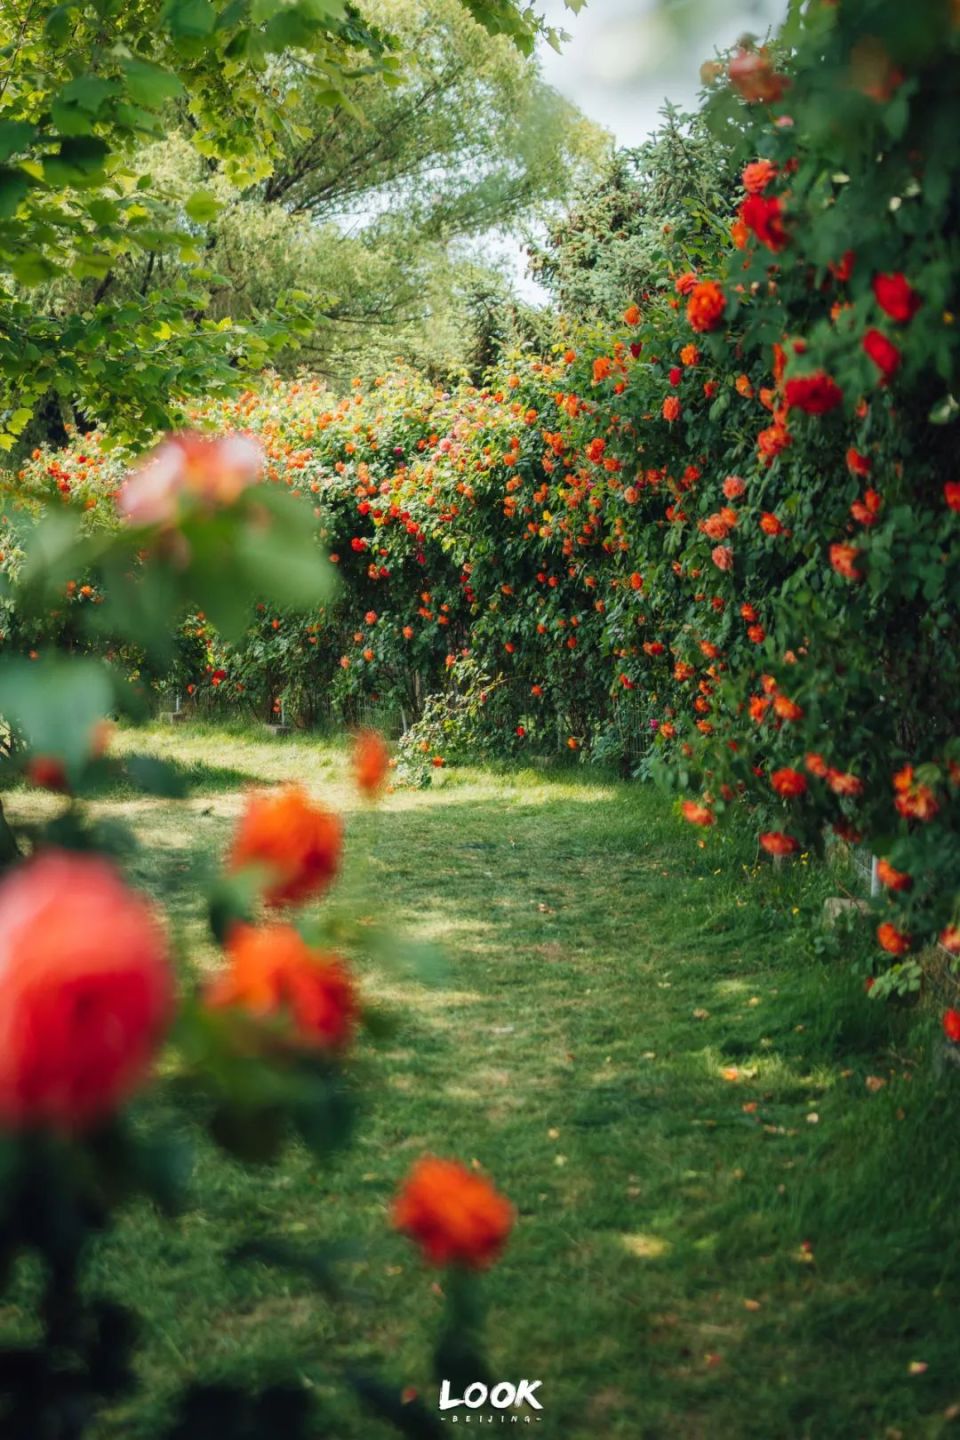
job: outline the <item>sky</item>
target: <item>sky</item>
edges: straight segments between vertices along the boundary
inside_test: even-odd
[[[665,98],[682,106],[692,106],[698,90],[700,65],[718,49],[728,48],[743,33],[761,34],[786,11],[785,0],[590,0],[576,16],[560,0],[540,0],[536,7],[550,22],[572,35],[560,54],[542,44],[540,58],[546,80],[593,118],[611,130],[620,145],[640,144],[653,129]]]
[[[727,48],[746,32],[761,36],[786,12],[786,0],[589,0],[578,15],[567,9],[563,0],[539,0],[535,7],[554,25],[567,31],[571,38],[557,55],[546,43],[540,46],[540,62],[545,79],[589,116],[607,128],[621,147],[641,144],[656,126],[659,112],[667,98],[682,108],[692,108],[700,87],[699,66],[719,49]],[[547,294],[527,276],[521,249],[513,253],[519,291],[532,303],[544,303]]]

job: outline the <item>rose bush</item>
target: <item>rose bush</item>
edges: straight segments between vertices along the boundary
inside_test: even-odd
[[[409,722],[467,666],[491,682],[480,690],[472,735],[503,750],[625,754],[633,768],[692,796],[683,814],[706,829],[732,809],[748,811],[764,850],[777,857],[823,847],[825,834],[865,843],[882,859],[876,995],[915,983],[914,950],[931,937],[960,950],[960,743],[956,699],[960,670],[960,488],[951,459],[957,363],[955,215],[960,158],[954,138],[960,32],[954,6],[924,0],[921,17],[854,1],[797,8],[776,43],[706,67],[705,114],[729,180],[729,213],[695,215],[681,234],[660,236],[663,267],[640,296],[624,295],[621,322],[565,334],[549,357],[510,356],[483,387],[440,391],[404,368],[335,400],[314,381],[280,384],[197,408],[198,425],[247,429],[264,443],[273,481],[310,499],[319,541],[341,578],[337,596],[304,618],[251,593],[246,632],[226,644],[208,607],[185,622],[175,665],[162,672],[200,704],[246,703],[311,719],[325,706],[351,719],[380,704]],[[61,454],[37,454],[20,484],[49,507],[80,501],[93,532],[116,524],[120,461],[88,435]],[[68,643],[86,644],[80,618],[99,611],[102,593],[80,573],[64,577],[55,623]],[[38,639],[21,614],[7,621],[8,637],[28,652]],[[423,753],[444,758],[444,720],[437,714]]]

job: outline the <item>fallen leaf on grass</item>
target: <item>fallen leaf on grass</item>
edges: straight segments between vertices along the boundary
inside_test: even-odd
[[[866,1089],[871,1093],[876,1093],[886,1085],[886,1080],[880,1077],[874,1076],[868,1076],[865,1080]]]
[[[744,1308],[753,1312],[759,1311],[762,1307],[760,1302],[754,1299],[744,1299]]]
[[[624,1247],[631,1255],[641,1259],[653,1259],[658,1258],[666,1253],[670,1247],[668,1242],[659,1237],[641,1233],[636,1234],[625,1234],[621,1236]]]
[[[710,1013],[707,1009],[701,1008],[695,1008],[692,1013],[694,1019],[703,1021],[710,1018]]]

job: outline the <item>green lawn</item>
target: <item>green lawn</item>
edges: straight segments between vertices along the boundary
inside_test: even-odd
[[[752,841],[691,831],[656,791],[584,770],[451,771],[427,791],[397,793],[372,812],[351,796],[343,751],[321,741],[175,729],[147,731],[146,746],[176,756],[196,785],[187,803],[115,794],[96,802],[100,813],[134,822],[145,844],[134,878],[164,897],[200,963],[214,963],[191,882],[222,853],[248,781],[297,777],[346,812],[348,860],[341,892],[366,915],[394,919],[407,934],[442,942],[450,967],[442,988],[372,968],[363,977],[367,994],[399,1017],[390,1039],[359,1047],[367,1109],[356,1144],[329,1170],[296,1149],[277,1168],[249,1173],[201,1146],[192,1182],[195,1208],[173,1223],[137,1211],[96,1257],[97,1278],[144,1310],[146,1399],[108,1418],[103,1440],[149,1435],[172,1390],[193,1378],[271,1377],[294,1368],[321,1396],[336,1440],[372,1440],[392,1433],[362,1414],[333,1379],[339,1365],[361,1363],[430,1395],[429,1352],[442,1304],[433,1274],[387,1226],[387,1201],[412,1160],[427,1150],[481,1161],[516,1204],[521,1219],[501,1263],[485,1278],[492,1371],[500,1378],[542,1378],[543,1437],[708,1440],[952,1435],[951,1406],[960,1406],[960,1069],[943,1063],[935,1012],[871,1005],[848,960],[863,942],[823,940],[819,910],[838,882],[819,865],[756,866]],[[298,1242],[355,1241],[360,1257],[343,1263],[344,1298],[332,1301],[301,1279],[224,1259],[242,1238],[278,1233]],[[20,790],[5,801],[12,818],[37,812],[48,800]]]

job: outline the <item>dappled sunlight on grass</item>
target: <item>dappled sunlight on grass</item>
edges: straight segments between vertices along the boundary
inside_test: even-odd
[[[218,963],[190,876],[219,867],[246,784],[296,778],[347,817],[345,865],[338,891],[366,919],[444,948],[446,982],[426,985],[398,947],[395,965],[358,957],[364,999],[390,1021],[383,1038],[359,1043],[365,1113],[355,1148],[328,1171],[294,1148],[278,1169],[251,1176],[200,1147],[193,1183],[202,1204],[168,1232],[137,1211],[101,1258],[99,1280],[142,1304],[150,1326],[145,1366],[160,1399],[209,1351],[222,1373],[266,1377],[280,1360],[315,1355],[318,1345],[349,1364],[387,1353],[399,1384],[423,1375],[438,1299],[385,1220],[391,1189],[411,1159],[429,1150],[486,1165],[517,1206],[521,1221],[501,1264],[487,1278],[494,1371],[542,1376],[550,1431],[566,1440],[782,1440],[840,1440],[877,1434],[872,1406],[910,1439],[940,1434],[927,1420],[953,1398],[960,1249],[956,1206],[924,1207],[917,1171],[930,1178],[929,1195],[955,1195],[960,1179],[947,1137],[960,1117],[960,1086],[943,1085],[931,1064],[905,1066],[916,1016],[869,1004],[843,961],[814,959],[811,940],[832,878],[825,869],[754,867],[755,843],[732,834],[702,850],[659,794],[582,771],[448,771],[443,786],[393,793],[374,811],[352,793],[345,747],[308,738],[228,733],[182,726],[118,736],[118,746],[173,756],[197,785],[188,808],[125,791],[97,795],[91,813],[133,822],[144,844],[132,876],[168,904],[193,966]],[[217,1253],[260,1229],[363,1246],[365,1262],[347,1267],[350,1282],[374,1303],[332,1306],[300,1280],[253,1266],[231,1267],[225,1293]],[[153,1417],[118,1411],[97,1440],[135,1440]],[[12,814],[49,814],[60,800],[19,789],[7,799]],[[337,1430],[338,1440],[378,1440],[386,1433],[369,1423]],[[923,1391],[907,1379],[907,1363],[918,1355],[931,1364]],[[168,1284],[157,1294],[152,1276],[161,1260]]]

